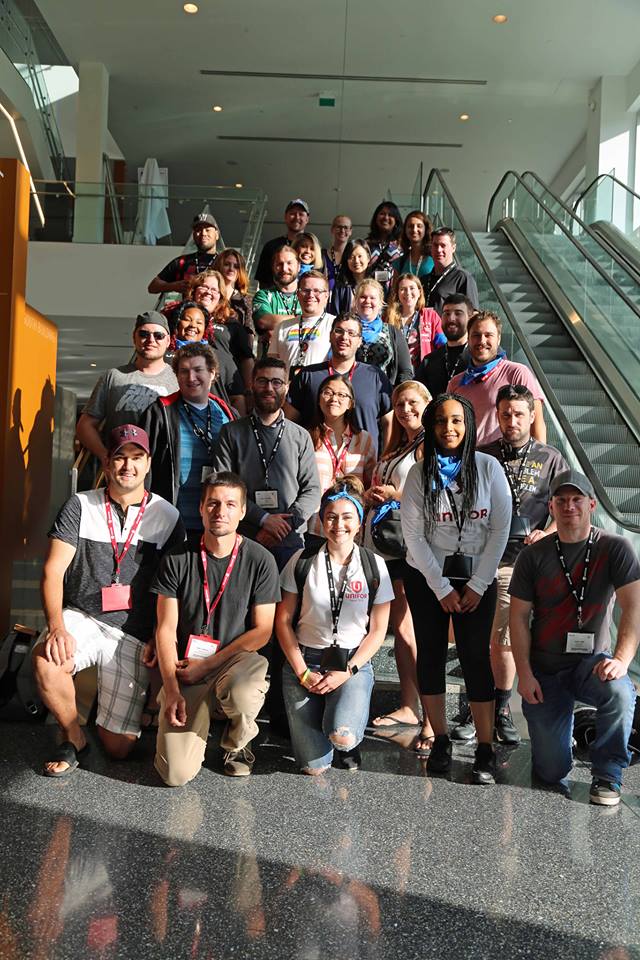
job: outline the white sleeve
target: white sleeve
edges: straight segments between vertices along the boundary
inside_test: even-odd
[[[490,488],[489,536],[479,560],[478,564],[468,584],[476,593],[483,595],[495,578],[498,566],[507,544],[511,521],[513,503],[510,489],[503,470],[497,459],[489,457],[482,463],[477,459],[479,479],[482,471]]]
[[[377,565],[379,577],[379,586],[374,601],[374,605],[393,601],[395,596],[393,588],[386,564],[383,558],[376,555],[375,560]]]
[[[424,536],[424,505],[422,472],[424,467],[421,460],[411,467],[404,485],[401,506],[401,522],[404,541],[414,565],[422,574],[439,601],[450,593],[453,588],[449,579],[443,576],[440,562],[434,555]]]

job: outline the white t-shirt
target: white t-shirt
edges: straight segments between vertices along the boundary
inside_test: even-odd
[[[316,317],[303,319],[298,318],[280,323],[271,342],[275,341],[275,352],[288,366],[299,367],[322,362],[327,358],[330,350],[330,342],[329,337],[334,315],[327,313],[322,318]],[[307,347],[306,351],[301,352],[300,345],[300,338]]]
[[[323,546],[313,561],[304,587],[300,615],[296,629],[296,635],[300,644],[322,650],[333,642],[333,629],[329,589],[325,557],[326,547]],[[338,623],[338,645],[347,649],[357,648],[367,633],[368,586],[362,565],[359,548],[355,546],[347,572],[348,583]],[[376,556],[380,584],[373,604],[387,603],[394,599],[394,592],[384,560]],[[301,549],[291,557],[280,576],[281,589],[291,593],[298,593],[295,577],[295,565],[301,554]],[[343,567],[330,561],[337,595],[339,595]]]

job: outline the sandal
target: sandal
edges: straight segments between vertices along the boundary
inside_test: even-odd
[[[413,748],[418,757],[428,757],[430,753],[435,739],[433,735],[429,736],[424,736],[420,734],[416,737]]]
[[[87,742],[81,749],[77,749],[71,741],[63,741],[58,746],[55,755],[43,765],[43,775],[52,778],[63,778],[69,776],[80,764],[80,758],[88,753],[91,745]],[[61,771],[54,771],[47,769],[46,763],[62,763],[60,762],[68,763],[67,768]]]

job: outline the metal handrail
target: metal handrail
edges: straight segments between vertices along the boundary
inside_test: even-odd
[[[487,232],[491,232],[490,228],[492,208],[496,198],[502,186],[510,176],[538,203],[550,218],[568,238],[580,252],[586,260],[616,293],[635,315],[640,319],[640,307],[631,300],[618,284],[592,256],[580,242],[571,233],[558,217],[548,209],[544,202],[523,180],[521,176],[514,171],[510,170],[503,176],[498,187],[494,192],[490,200],[487,218]]]
[[[640,526],[629,521],[611,501],[603,485],[593,470],[591,463],[564,412],[536,356],[527,339],[523,334],[497,281],[489,265],[450,192],[439,170],[433,168],[430,173],[424,193],[426,195],[433,179],[437,179],[466,236],[471,247],[493,290],[495,296],[510,324],[512,330],[532,370],[543,388],[547,401],[551,407],[584,473],[592,484],[601,505],[606,511],[621,527],[635,533],[640,533]]]
[[[627,192],[640,201],[640,195],[627,185],[611,174],[600,174],[591,181],[591,182],[581,193],[573,204],[573,210],[575,211],[580,203],[582,202],[589,191],[601,180],[607,179],[622,187]]]

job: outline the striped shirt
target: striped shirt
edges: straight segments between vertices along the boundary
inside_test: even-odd
[[[361,480],[366,488],[370,485],[371,479],[376,463],[376,450],[372,437],[365,429],[353,434],[348,429],[343,433],[342,443],[338,446],[335,436],[331,428],[327,428],[325,435],[326,444],[322,441],[318,450],[313,451],[320,481],[321,493],[323,493],[339,478],[348,475],[356,476]],[[310,518],[308,526],[309,532],[323,537],[322,526],[318,512]]]

